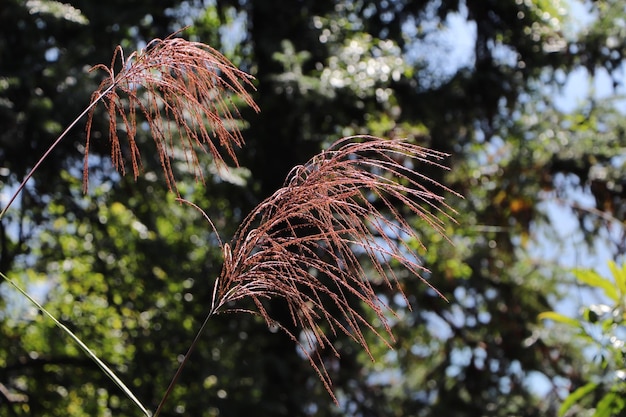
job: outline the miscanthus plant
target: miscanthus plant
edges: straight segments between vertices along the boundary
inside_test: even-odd
[[[404,295],[394,272],[401,266],[420,279],[423,272],[413,242],[419,242],[419,234],[407,221],[404,213],[408,210],[443,235],[442,218],[449,219],[453,210],[446,205],[441,194],[451,190],[419,173],[423,164],[439,165],[447,155],[400,140],[389,140],[368,136],[342,138],[306,163],[292,169],[281,188],[258,205],[244,220],[230,243],[218,241],[223,253],[223,269],[213,283],[212,299],[204,321],[154,414],[158,415],[209,319],[216,314],[231,312],[258,314],[270,325],[284,330],[308,358],[330,395],[334,398],[331,379],[317,353],[322,349],[334,351],[332,338],[339,333],[345,333],[370,353],[364,333],[370,330],[387,342],[393,339],[389,319],[394,314],[377,295],[375,285],[384,284]],[[93,70],[104,70],[106,76],[93,94],[91,103],[59,137],[28,175],[0,214],[1,218],[41,163],[51,151],[82,118],[87,118],[84,172],[84,188],[87,192],[89,155],[94,109],[101,104],[107,111],[112,163],[121,174],[131,171],[135,178],[141,174],[141,157],[135,137],[141,123],[147,123],[169,190],[178,193],[171,162],[182,155],[199,179],[204,179],[197,152],[208,152],[217,164],[227,168],[226,158],[237,166],[236,149],[245,143],[234,122],[239,116],[232,100],[235,96],[254,109],[259,110],[248,91],[253,86],[252,77],[233,66],[222,54],[205,44],[188,41],[174,35],[163,40],[153,40],[142,50],[125,57],[121,47],[116,48],[110,67],[98,64]],[[77,343],[146,415],[152,415],[106,364],[95,355],[84,343],[6,276],[2,275]],[[290,312],[291,323],[275,322],[266,303],[277,298],[284,300]],[[361,305],[367,306],[383,326],[376,327],[361,311]],[[210,218],[194,202],[178,199],[202,212],[209,227],[218,232]],[[253,303],[241,303],[245,298]]]

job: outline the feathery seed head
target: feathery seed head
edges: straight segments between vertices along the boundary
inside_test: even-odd
[[[408,242],[419,241],[418,232],[408,223],[406,211],[421,218],[426,225],[444,234],[443,222],[437,214],[444,213],[444,219],[452,209],[445,204],[438,192],[450,190],[417,172],[418,163],[437,164],[447,155],[398,140],[387,140],[366,136],[343,138],[331,148],[292,170],[283,187],[263,202],[246,218],[233,239],[232,255],[228,247],[224,268],[216,284],[213,311],[228,311],[230,304],[246,297],[252,299],[260,315],[271,325],[276,324],[265,302],[273,297],[283,299],[288,305],[292,323],[279,325],[302,349],[332,396],[330,377],[318,356],[318,349],[328,348],[335,352],[328,334],[345,333],[370,352],[363,332],[366,328],[383,338],[360,311],[362,303],[375,313],[389,337],[393,339],[388,319],[390,310],[378,297],[376,287],[377,281],[402,293],[392,261],[407,269],[428,284],[420,275],[425,271],[419,263],[419,256]],[[290,329],[296,328],[304,335],[303,340]],[[397,209],[398,204],[405,206],[404,214]]]
[[[232,101],[233,93],[258,112],[259,108],[245,89],[253,86],[251,76],[236,68],[229,60],[216,50],[204,44],[173,37],[152,40],[142,51],[132,53],[126,60],[121,47],[117,48],[109,68],[102,64],[92,68],[103,70],[109,75],[92,95],[92,103],[103,101],[109,117],[109,135],[112,162],[120,173],[125,174],[126,158],[130,161],[135,179],[139,174],[141,163],[139,149],[136,141],[138,117],[142,115],[149,127],[150,133],[155,143],[168,186],[172,191],[177,188],[171,161],[178,146],[198,179],[204,179],[198,159],[197,151],[209,152],[217,164],[225,166],[224,153],[237,165],[234,147],[242,146],[244,141],[234,121],[240,116]],[[88,115],[84,173],[84,189],[88,182],[88,158],[94,105]],[[128,156],[123,152],[118,130],[124,130],[128,141]],[[121,69],[117,74],[114,69],[119,58]]]

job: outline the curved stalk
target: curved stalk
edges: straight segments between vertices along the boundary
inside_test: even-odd
[[[60,322],[49,312],[14,281],[10,279],[0,271],[0,277],[7,281],[10,284],[33,304],[36,308],[53,321],[55,325],[68,335],[80,348],[86,355],[94,361],[97,365],[126,395],[143,413],[146,417],[151,417],[150,413],[136,397],[133,393],[113,371],[77,336],[68,328]]]

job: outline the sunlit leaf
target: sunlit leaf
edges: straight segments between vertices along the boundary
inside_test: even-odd
[[[608,265],[614,278],[616,284],[622,298],[626,297],[626,264],[620,269],[613,261],[609,261]]]
[[[626,404],[620,393],[613,391],[611,391],[604,396],[598,403],[593,417],[609,417],[623,415],[619,412],[623,410]]]
[[[590,270],[575,270],[574,273],[577,279],[582,282],[592,287],[598,288],[603,290],[606,296],[612,300],[618,302],[619,300],[619,296],[618,292],[614,283],[598,274],[597,272]]]
[[[550,320],[561,323],[566,324],[573,327],[581,327],[579,321],[559,313],[552,311],[539,314],[538,318],[541,320]]]
[[[568,396],[560,407],[558,415],[562,416],[575,404],[581,399],[593,391],[597,387],[597,383],[591,382],[579,388],[572,393]]]

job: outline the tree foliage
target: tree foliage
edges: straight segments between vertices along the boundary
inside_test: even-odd
[[[559,416],[588,414],[594,417],[620,415],[626,410],[624,395],[626,391],[626,370],[624,366],[626,329],[623,324],[626,317],[626,267],[619,268],[615,263],[609,262],[609,269],[612,275],[612,279],[605,278],[593,270],[583,269],[576,270],[574,274],[577,281],[584,285],[590,297],[601,297],[600,303],[586,304],[578,317],[572,317],[553,311],[542,313],[539,318],[552,322],[556,325],[563,327],[570,337],[581,346],[588,357],[588,362],[585,370],[588,377],[583,385],[574,387],[564,401],[559,410]]]
[[[226,239],[251,209],[280,189],[291,167],[303,164],[340,136],[363,134],[397,138],[453,155],[450,172],[423,165],[420,172],[465,196],[463,200],[450,195],[446,202],[457,210],[458,227],[442,230],[455,244],[451,247],[439,233],[423,228],[423,217],[394,200],[393,207],[373,206],[382,213],[395,212],[418,230],[424,252],[415,239],[407,244],[418,254],[423,276],[449,300],[448,304],[411,277],[396,273],[406,301],[390,287],[373,282],[373,289],[399,316],[389,320],[394,339],[392,353],[368,331],[364,332],[375,363],[348,337],[339,337],[321,359],[332,378],[337,407],[288,335],[270,332],[262,318],[236,314],[214,316],[171,395],[168,415],[480,415],[555,415],[570,391],[588,384],[589,361],[576,339],[554,342],[541,333],[538,314],[554,310],[570,283],[564,270],[576,266],[566,248],[586,253],[587,245],[604,244],[615,259],[624,253],[624,129],[619,100],[593,96],[564,108],[557,96],[580,74],[607,80],[622,92],[623,8],[619,1],[391,1],[211,2],[87,1],[5,1],[0,11],[0,169],[4,195],[20,181],[63,128],[79,113],[103,78],[85,69],[108,61],[117,44],[132,51],[187,25],[190,40],[209,44],[256,78],[253,97],[262,112],[244,108],[239,125],[247,145],[235,153],[241,166],[220,172],[210,155],[198,155],[207,179],[201,187],[185,163],[171,165],[180,195],[201,207]],[[45,163],[0,225],[0,269],[43,298],[44,305],[98,352],[153,410],[208,310],[214,277],[219,276],[222,255],[217,238],[199,211],[176,203],[161,181],[161,162],[145,125],[138,124],[136,143],[142,157],[144,175],[137,182],[119,176],[107,160],[107,117],[98,110],[94,115],[89,150],[91,189],[83,196],[79,176],[86,138],[77,128]],[[2,283],[0,323],[0,411],[11,415],[129,415],[135,411],[123,394],[44,318],[35,314]],[[270,302],[266,311],[275,321],[288,322],[292,319],[287,305]],[[563,235],[565,219],[578,223],[573,235]],[[360,266],[367,267],[368,253],[358,253]],[[461,55],[457,47],[463,40],[467,46]]]

